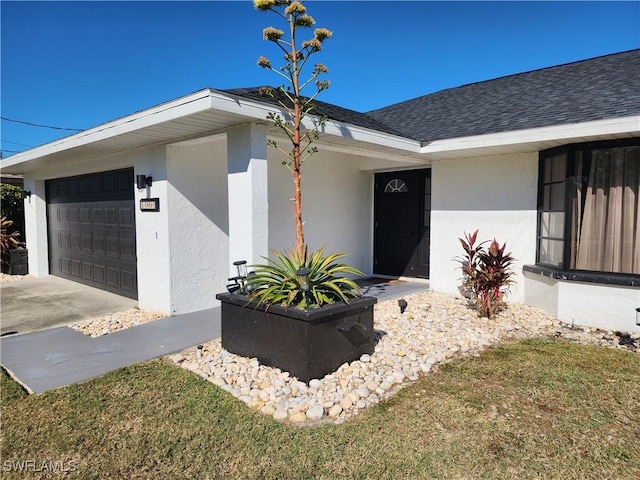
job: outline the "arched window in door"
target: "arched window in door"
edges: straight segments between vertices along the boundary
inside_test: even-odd
[[[387,193],[403,193],[408,192],[408,188],[404,181],[400,179],[394,179],[389,181],[385,187],[384,192]]]

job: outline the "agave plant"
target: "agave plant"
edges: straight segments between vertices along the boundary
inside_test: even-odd
[[[363,276],[362,272],[355,268],[337,261],[349,254],[343,253],[336,253],[325,255],[325,246],[311,254],[306,245],[302,253],[295,249],[289,252],[280,252],[272,249],[273,259],[265,258],[269,264],[253,265],[254,270],[247,278],[245,287],[249,292],[251,298],[258,301],[258,305],[262,304],[271,305],[293,306],[306,310],[341,301],[348,303],[350,299],[362,296],[357,283],[344,275]],[[308,282],[305,284],[298,274],[302,269],[308,269]]]

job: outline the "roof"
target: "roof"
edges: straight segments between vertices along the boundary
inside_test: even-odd
[[[371,111],[366,113],[380,122],[393,126],[406,136],[424,143],[437,140],[495,133],[624,117],[640,114],[640,49],[608,55],[448,89]]]
[[[394,135],[405,136],[401,131],[369,115],[332,104],[316,100],[314,100],[314,108],[312,114],[336,121],[366,128]],[[244,98],[274,105],[278,105],[278,100],[282,100],[286,105],[286,97],[273,87],[251,87],[249,88],[225,89],[218,89],[217,91],[239,96]],[[275,96],[273,97],[261,93],[262,88],[272,88]]]

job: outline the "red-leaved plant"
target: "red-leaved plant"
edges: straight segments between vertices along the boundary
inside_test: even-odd
[[[1,258],[1,262],[3,269],[9,267],[9,251],[20,246],[21,245],[18,239],[19,233],[11,228],[14,222],[3,215],[0,219],[0,236]]]
[[[492,318],[502,305],[504,296],[512,282],[511,278],[513,273],[510,268],[514,260],[510,252],[505,253],[506,243],[500,246],[497,240],[482,242],[476,245],[478,230],[471,234],[465,233],[464,238],[459,238],[466,255],[458,258],[463,274],[462,292],[469,298],[481,317]],[[484,248],[486,243],[489,243],[489,248]]]

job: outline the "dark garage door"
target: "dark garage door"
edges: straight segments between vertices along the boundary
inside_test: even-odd
[[[50,269],[52,274],[125,296],[137,299],[136,247],[133,168],[50,180],[46,182]]]

